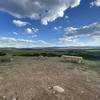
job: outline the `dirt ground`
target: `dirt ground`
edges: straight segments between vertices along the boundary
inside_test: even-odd
[[[86,66],[75,64],[62,62],[60,59],[61,58],[40,58],[42,59],[34,58],[20,58],[22,57],[16,59],[10,63],[4,64],[0,64],[0,100],[100,100],[100,78],[98,74],[96,72],[92,71],[83,71],[78,67],[82,66],[84,67]],[[57,93],[59,92],[54,93],[52,89],[49,89],[49,87],[55,86],[57,85],[63,88],[66,91],[63,93]],[[74,69],[73,67],[74,65]]]

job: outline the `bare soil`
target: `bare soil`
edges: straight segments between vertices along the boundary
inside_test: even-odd
[[[100,100],[100,78],[98,74],[96,72],[92,71],[83,71],[78,67],[82,66],[84,67],[86,66],[71,63],[63,62],[59,59],[61,58],[40,58],[42,59],[36,58],[28,58],[22,57],[24,58],[19,57],[21,58],[17,58],[13,61],[11,63],[3,64],[0,65],[0,100]],[[64,89],[66,91],[63,93],[54,93],[54,91],[48,87],[56,86],[54,85],[58,85]],[[74,69],[73,67],[74,65]]]

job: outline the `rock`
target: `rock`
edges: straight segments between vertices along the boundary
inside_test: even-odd
[[[64,93],[65,90],[61,87],[59,86],[53,86],[53,90],[60,93]]]
[[[2,96],[2,98],[3,100],[7,100],[6,96]]]
[[[15,97],[11,100],[17,100]]]
[[[50,86],[47,88],[50,90],[53,88]]]
[[[11,58],[10,57],[10,61],[13,61],[15,59]]]
[[[0,76],[0,80],[2,80],[4,78]]]
[[[56,91],[51,92],[54,94],[56,94]]]
[[[86,81],[88,82],[92,82],[91,81],[87,75]]]
[[[83,94],[84,92],[82,89],[81,93]]]
[[[7,98],[5,97],[7,96],[3,96],[3,99]]]

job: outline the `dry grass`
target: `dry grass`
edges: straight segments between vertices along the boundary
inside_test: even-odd
[[[13,100],[13,98],[16,98],[16,100],[100,100],[100,79],[97,73],[92,71],[82,71],[80,70],[82,65],[77,64],[69,63],[62,62],[60,58],[41,58],[41,59],[29,57],[19,57],[14,59],[14,61],[7,63],[0,64],[0,100]],[[48,87],[52,86],[56,86],[54,85],[58,85],[64,88],[65,92],[61,94],[59,93],[55,93],[54,95],[53,91],[48,88]]]

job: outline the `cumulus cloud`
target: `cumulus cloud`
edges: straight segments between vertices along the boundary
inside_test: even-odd
[[[30,24],[27,22],[26,22],[19,20],[13,20],[13,22],[16,26],[21,27],[28,25]]]
[[[95,2],[96,6],[100,6],[100,0],[96,0]]]
[[[81,0],[21,0],[23,1],[19,0],[0,0],[0,10],[8,13],[18,18],[29,18],[41,20],[41,23],[45,25],[47,25],[49,21],[50,22],[51,22],[55,20],[59,17],[63,17],[64,15],[64,11],[68,9],[69,7],[73,8],[78,6],[79,5]]]
[[[44,47],[52,45],[51,44],[45,41],[41,40],[34,41],[32,40],[19,39],[8,37],[0,37],[0,47],[9,47],[22,48],[27,48],[40,47]]]

